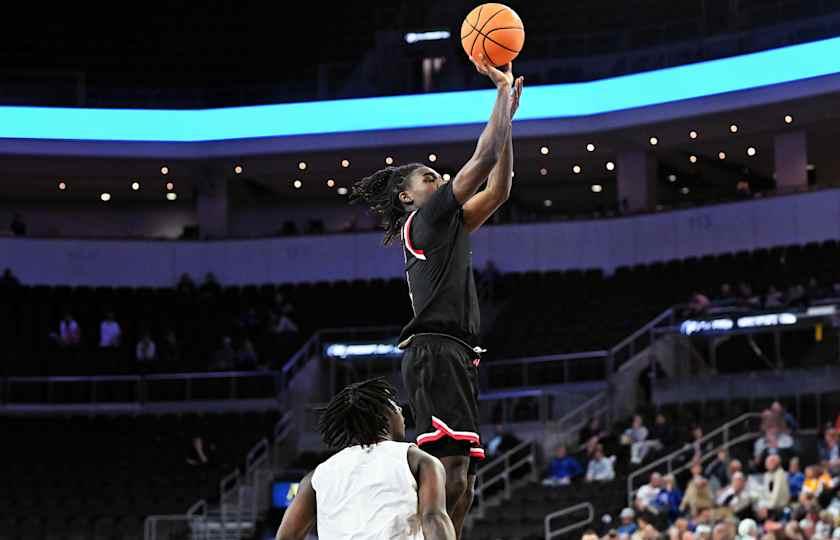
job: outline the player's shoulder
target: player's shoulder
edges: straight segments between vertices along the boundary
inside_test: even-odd
[[[441,461],[436,457],[426,452],[412,443],[408,448],[407,455],[411,470],[416,474],[424,467],[439,467],[443,468]]]

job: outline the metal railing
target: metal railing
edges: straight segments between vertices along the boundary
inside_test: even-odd
[[[526,441],[521,443],[501,456],[497,457],[481,467],[477,472],[474,494],[475,508],[474,516],[479,518],[484,517],[487,505],[493,501],[496,497],[487,497],[486,492],[492,488],[501,485],[499,496],[506,500],[511,498],[512,490],[517,479],[512,477],[519,472],[523,472],[524,481],[536,481],[537,474],[536,445],[533,441]],[[525,470],[525,465],[530,465],[530,470]]]
[[[550,540],[565,533],[582,528],[590,524],[593,520],[595,511],[593,505],[588,502],[584,502],[546,515],[544,520],[545,540]],[[556,519],[579,511],[584,509],[587,513],[587,517],[581,520],[558,529],[552,530],[551,522]]]
[[[563,384],[574,382],[603,379],[608,369],[609,352],[603,350],[566,354],[546,355],[483,363],[481,367],[482,378],[487,382],[487,388],[498,388],[527,386],[537,384],[545,384],[545,373],[534,373],[539,370],[544,370],[546,364],[550,364],[552,368],[552,379],[550,384]]]
[[[607,376],[609,377],[637,354],[649,346],[657,339],[658,335],[657,329],[663,326],[673,326],[675,323],[675,312],[673,308],[668,308],[653,319],[609,350],[610,364]]]
[[[144,522],[144,540],[164,540],[189,538],[189,540],[207,540],[206,520],[207,516],[207,503],[203,500],[199,500],[189,508],[185,514],[161,515],[148,516]]]
[[[634,487],[635,481],[641,476],[664,467],[667,474],[677,474],[691,467],[693,459],[685,459],[685,455],[695,451],[695,445],[701,449],[720,437],[722,444],[714,444],[715,450],[701,455],[701,461],[705,460],[707,456],[715,455],[720,449],[727,449],[734,444],[734,440],[741,442],[741,438],[746,436],[748,438],[757,436],[758,430],[747,430],[746,434],[740,434],[733,437],[733,428],[740,427],[747,427],[750,420],[761,419],[761,413],[750,412],[746,413],[726,422],[719,427],[705,435],[693,444],[684,446],[632,472],[627,478],[627,498],[628,506],[632,506],[636,491]],[[674,463],[679,457],[684,459],[678,467],[674,467]]]

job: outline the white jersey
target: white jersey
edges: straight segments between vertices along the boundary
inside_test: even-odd
[[[317,467],[312,475],[311,484],[316,494],[318,539],[325,540],[423,540],[418,510],[417,482],[409,467],[407,452],[412,444],[384,441],[365,448],[358,445],[344,449]]]

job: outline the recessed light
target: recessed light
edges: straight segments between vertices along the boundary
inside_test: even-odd
[[[110,193],[104,192],[105,193],[101,193],[100,198],[102,201],[106,202],[110,201],[111,197]]]
[[[174,188],[174,183],[170,182],[169,181],[166,185],[166,189],[169,191],[172,191]]]
[[[307,163],[303,161],[300,161],[298,164],[298,169],[302,171],[307,169]]]
[[[737,124],[734,124],[730,125],[729,129],[731,133],[737,133],[739,129],[738,125]]]
[[[239,165],[234,166],[234,170],[235,174],[241,174],[243,171],[243,167]]]
[[[652,146],[656,146],[658,143],[659,142],[657,137],[650,137],[649,142]]]
[[[726,153],[722,151],[718,154],[719,159],[722,160],[726,159]]]
[[[757,152],[755,148],[753,147],[748,147],[746,151],[747,155],[751,157],[756,155]]]
[[[58,184],[58,189],[63,191],[64,190],[68,187],[67,186],[65,182],[61,181]]]
[[[697,131],[693,130],[691,132],[690,130],[689,137],[692,139],[697,139],[699,135]]]
[[[548,174],[548,170],[545,168],[541,168],[540,171],[539,171],[542,176],[546,176]]]
[[[594,152],[596,148],[596,147],[594,144],[590,143],[586,146],[587,151],[592,152]]]
[[[599,193],[602,192],[603,188],[600,184],[593,184],[591,187],[591,191],[595,193]]]
[[[676,182],[677,178],[678,177],[674,174],[669,174],[668,177],[669,182]]]
[[[549,153],[549,148],[546,146],[542,146],[540,149],[540,153],[543,155],[548,155]]]
[[[444,173],[442,176],[442,177],[444,181],[448,181],[451,179],[451,175],[448,173]]]
[[[692,163],[697,163],[698,159],[696,155],[690,155],[689,157],[689,161]]]
[[[793,121],[794,120],[792,116],[790,115],[786,115],[784,118],[785,123],[787,124],[791,124]]]
[[[166,194],[166,196],[167,200],[172,201],[176,200],[177,198],[177,194],[174,192],[170,192]]]
[[[136,181],[134,181],[131,185],[131,189],[135,191],[138,191],[140,188],[140,183]]]
[[[613,171],[615,168],[615,163],[611,161],[608,161],[605,166],[607,171]]]
[[[302,182],[299,180],[295,180],[293,183],[294,188],[299,189],[302,187]]]
[[[428,155],[428,161],[433,162],[434,162],[438,159],[437,158],[436,154],[432,153]]]
[[[682,187],[680,190],[680,191],[683,195],[687,195],[690,191],[688,187]]]
[[[350,165],[350,161],[346,159],[343,159],[340,163],[343,168],[348,168]]]
[[[393,157],[389,156],[388,155],[385,159],[385,163],[388,165],[392,165],[394,161]]]
[[[546,207],[550,207],[553,205],[553,201],[549,199],[547,199],[543,201],[544,206]]]
[[[341,195],[345,195],[348,193],[348,189],[345,187],[339,187],[337,191],[338,194]]]
[[[333,188],[335,185],[335,181],[332,179],[328,179],[326,183],[329,188]]]
[[[161,167],[161,171],[160,169],[162,175],[167,175],[169,171],[168,167],[166,166]]]
[[[578,174],[582,172],[581,166],[577,165],[574,165],[572,169],[575,174]]]

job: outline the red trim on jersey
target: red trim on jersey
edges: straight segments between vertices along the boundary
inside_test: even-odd
[[[420,260],[427,260],[423,250],[415,249],[410,237],[410,227],[417,210],[416,210],[409,215],[409,216],[406,220],[403,230],[403,238],[406,249],[415,257]]]
[[[435,431],[418,435],[417,440],[418,446],[437,441],[444,437],[449,437],[455,440],[469,442],[475,445],[480,444],[480,437],[476,432],[462,431],[456,431],[452,429],[437,417],[432,416],[432,425],[435,429]]]
[[[482,460],[486,458],[484,449],[480,448],[471,448],[470,451],[470,457]]]

